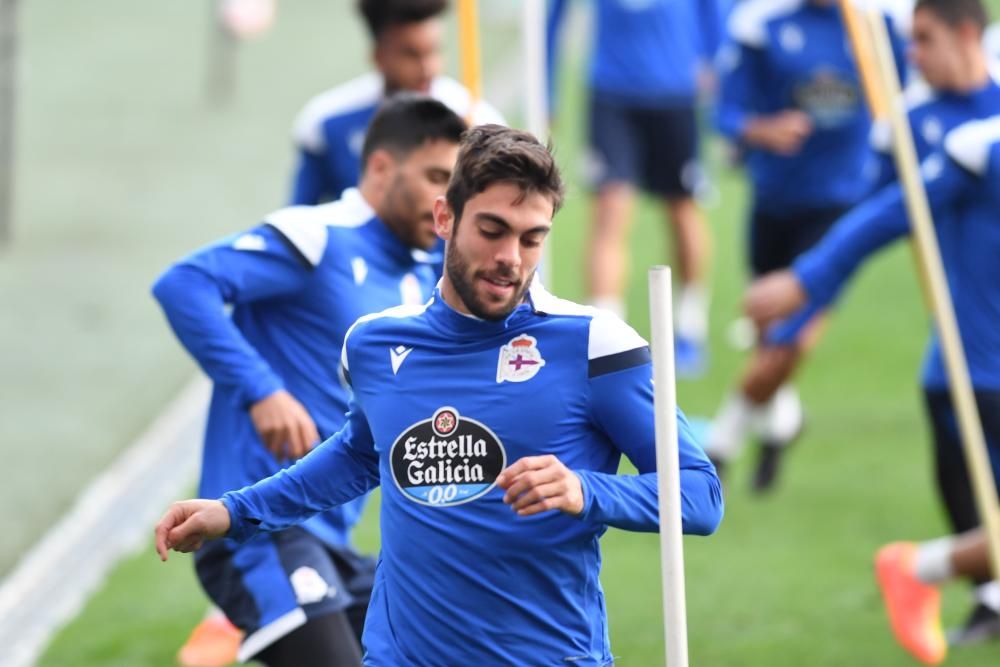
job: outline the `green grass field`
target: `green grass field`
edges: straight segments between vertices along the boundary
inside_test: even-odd
[[[308,96],[364,68],[362,39],[342,5],[315,0],[283,4],[275,33],[243,50],[239,95],[228,109],[207,109],[200,94],[208,7],[104,0],[83,4],[39,0],[25,5],[16,244],[0,257],[0,339],[3,349],[0,390],[0,442],[11,469],[33,472],[9,477],[0,501],[18,506],[19,517],[6,523],[0,573],[61,513],[83,485],[135,436],[193,371],[146,294],[151,280],[172,258],[214,237],[249,225],[283,199],[291,158],[286,134],[290,119]],[[895,248],[872,265],[850,291],[819,350],[799,378],[809,422],[776,493],[761,499],[748,494],[749,456],[729,472],[726,519],[716,537],[686,539],[688,612],[693,666],[903,666],[913,664],[890,638],[872,575],[872,553],[887,540],[936,536],[946,530],[932,490],[928,440],[916,379],[928,326],[906,248]],[[122,564],[76,620],[59,634],[39,664],[48,667],[153,667],[173,664],[173,655],[206,607],[187,556],[160,565],[151,547]],[[644,667],[663,663],[657,536],[610,531],[604,541],[604,585],[617,664]],[[725,326],[738,315],[743,278],[743,221],[746,193],[740,174],[716,167],[720,203],[707,211],[715,237],[712,360],[707,378],[679,386],[680,403],[691,415],[710,415],[741,368],[743,356],[725,343]],[[554,291],[567,298],[583,299],[582,254],[589,200],[578,182],[582,95],[578,68],[564,79],[564,112],[556,131],[556,151],[573,185],[553,238]],[[669,245],[657,207],[645,202],[634,230],[630,304],[635,326],[647,332],[645,267],[667,260]],[[955,651],[948,664],[964,667],[996,665],[1000,645]],[[956,623],[969,604],[964,587],[955,586],[946,595],[947,621]],[[376,511],[370,511],[358,534],[361,547],[377,550]],[[486,73],[504,51],[496,34],[487,46]]]

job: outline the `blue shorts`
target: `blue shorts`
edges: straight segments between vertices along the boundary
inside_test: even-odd
[[[777,214],[754,209],[749,226],[749,262],[754,277],[775,271],[789,268],[796,258],[816,244],[839,218],[851,209],[847,206],[832,206],[828,207],[797,211],[786,214]]]
[[[954,532],[962,533],[980,526],[980,519],[972,491],[956,414],[948,390],[943,388],[924,388],[925,403],[930,420],[935,448],[935,470],[939,492]],[[975,390],[975,397],[986,441],[995,483],[1000,491],[1000,391]]]
[[[276,533],[258,535],[241,546],[227,539],[210,542],[195,554],[196,573],[203,588],[212,600],[245,635],[239,654],[240,661],[246,661],[274,642],[306,623],[309,619],[340,611],[366,610],[374,581],[375,559],[359,554],[349,547],[331,547],[304,529],[296,527]]]
[[[625,182],[634,185],[649,193],[666,198],[681,198],[696,194],[707,183],[698,158],[698,134],[696,112],[692,102],[677,106],[643,106],[630,103],[597,91],[591,91],[589,118],[588,152],[584,165],[584,178],[592,188],[598,191],[608,184]]]

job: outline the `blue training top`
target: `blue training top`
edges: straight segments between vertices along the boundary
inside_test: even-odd
[[[949,133],[944,140],[944,152],[932,154],[922,165],[925,185],[931,205],[945,269],[973,385],[978,390],[1000,390],[1000,247],[1000,115],[988,119],[968,122]],[[894,183],[843,218],[820,244],[797,260],[793,268],[814,303],[824,305],[834,300],[844,284],[867,257],[885,245],[909,232],[908,219],[900,186]],[[932,389],[946,389],[948,383],[938,339],[935,334],[931,340],[923,368],[923,385]],[[994,109],[1000,113],[1000,103]]]
[[[210,245],[173,265],[158,280],[152,289],[180,341],[215,383],[205,437],[199,495],[212,498],[267,477],[284,467],[263,445],[250,419],[248,407],[283,387],[305,406],[324,440],[343,427],[350,392],[339,376],[339,353],[348,329],[358,317],[393,305],[422,303],[433,290],[434,274],[423,253],[409,249],[379,220],[357,190],[351,189],[340,201],[316,207],[290,207],[269,215],[261,226]],[[363,499],[313,518],[303,526],[331,546],[347,545],[361,512]],[[225,313],[225,304],[232,305],[231,317]]]
[[[753,186],[756,206],[762,211],[786,215],[805,210],[854,205],[871,190],[873,161],[868,143],[870,120],[841,14],[836,4],[820,5],[804,0],[745,0],[735,6],[728,20],[728,38],[719,55],[720,95],[715,118],[719,131],[735,142],[741,142],[748,122],[755,116],[795,109],[808,113],[815,129],[795,155],[785,156],[747,145],[746,163]],[[904,62],[902,41],[890,30],[898,64]]]
[[[612,96],[628,104],[644,106],[668,106],[692,104],[697,94],[697,72],[700,64],[711,65],[721,40],[722,20],[721,0],[593,0],[596,7],[595,30],[590,67],[590,85],[593,90]],[[548,23],[548,47],[549,81],[554,79],[556,49],[560,25],[565,14],[565,0],[555,0],[550,7]]]
[[[599,539],[609,526],[638,531],[658,531],[651,365],[647,343],[622,321],[608,313],[554,298],[535,282],[528,300],[502,321],[485,321],[454,311],[437,293],[425,306],[396,308],[359,320],[347,337],[342,360],[355,392],[346,427],[292,467],[264,481],[223,497],[233,522],[228,537],[244,541],[260,530],[280,530],[382,485],[382,550],[364,633],[365,665],[607,665],[612,659],[600,577]],[[581,478],[586,506],[578,518],[556,510],[521,518],[502,502],[504,491],[494,485],[498,473],[524,456],[553,454]],[[678,411],[681,508],[685,533],[709,534],[723,516],[720,483],[714,469]],[[639,475],[617,475],[622,453],[637,467]]]

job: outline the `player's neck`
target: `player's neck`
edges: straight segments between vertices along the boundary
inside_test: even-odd
[[[468,308],[456,290],[448,275],[446,270],[442,276],[440,289],[441,295],[446,304],[457,312],[470,317],[475,317]]]
[[[964,93],[971,93],[982,89],[990,82],[990,73],[986,57],[980,50],[975,53],[970,55],[968,59],[968,66],[963,69],[963,75],[956,81],[955,92]]]
[[[369,207],[378,215],[381,202],[383,198],[380,194],[379,189],[368,179],[362,179],[357,188],[362,198]]]

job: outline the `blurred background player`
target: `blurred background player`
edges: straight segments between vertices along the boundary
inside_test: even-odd
[[[339,201],[318,207],[291,207],[269,215],[261,226],[209,246],[176,263],[155,283],[154,292],[178,338],[215,383],[207,426],[199,494],[209,498],[269,476],[307,453],[317,442],[340,430],[347,407],[348,391],[339,376],[339,351],[348,328],[359,316],[403,303],[420,304],[429,296],[436,280],[426,252],[438,244],[431,211],[436,198],[444,194],[466,123],[440,101],[409,95],[387,101],[372,120],[361,155],[363,174],[358,189],[347,189]],[[350,536],[362,508],[363,499],[315,517],[298,528],[239,545],[218,541],[195,559],[199,580],[210,597],[246,635],[238,653],[241,660],[254,658],[268,665],[360,665],[360,639],[375,563],[352,550]],[[231,318],[225,314],[223,304],[233,305]]]
[[[943,153],[935,153],[924,161],[922,169],[964,349],[989,452],[994,480],[1000,479],[1000,347],[1000,225],[1000,115],[967,122],[945,136]],[[747,311],[757,322],[768,323],[808,305],[827,307],[861,263],[884,245],[909,233],[909,226],[900,186],[893,183],[842,219],[817,246],[797,259],[792,268],[758,279],[747,295]],[[932,336],[922,371],[926,401],[937,449],[954,452],[960,458],[962,445],[948,390],[948,382],[937,334]],[[901,632],[895,622],[897,637],[914,654],[933,665],[943,659],[947,647],[939,626],[928,624],[926,616],[913,615],[911,625]],[[970,643],[1000,634],[995,606],[985,602],[990,586],[977,590],[977,605],[967,624],[950,638],[954,643]],[[884,582],[887,569],[925,568],[920,563],[936,556],[931,548],[912,561],[899,549],[879,554],[879,576]],[[1000,114],[999,98],[993,104],[994,113]]]
[[[721,25],[720,0],[595,0],[595,21],[589,80],[589,131],[585,177],[596,191],[588,263],[590,302],[624,317],[626,276],[629,264],[628,239],[637,187],[657,198],[673,228],[680,287],[676,300],[675,335],[678,373],[690,376],[703,372],[708,321],[708,276],[711,247],[708,229],[694,200],[706,181],[699,162],[696,106],[700,82],[706,81],[720,40]],[[549,17],[549,67],[553,72],[558,29],[565,12],[566,0],[554,0]]]
[[[914,9],[910,55],[922,78],[907,89],[910,121],[919,158],[923,160],[942,146],[943,138],[958,125],[995,114],[1000,107],[1000,87],[997,83],[997,65],[982,45],[989,16],[981,0],[918,0]],[[980,525],[961,444],[953,428],[954,414],[946,388],[925,386],[924,393],[934,432],[935,478],[953,533],[962,534]],[[951,634],[949,640],[964,643],[977,641],[988,635],[1000,635],[1000,620],[994,608],[982,603],[983,595],[977,592],[974,607],[962,629]],[[883,184],[895,180],[895,170],[891,155],[891,137],[886,125],[878,122],[873,129],[873,144],[881,155],[880,179]],[[989,579],[975,579],[976,587],[988,585]]]
[[[981,0],[917,0],[912,19],[912,43],[909,54],[921,77],[907,88],[908,114],[919,159],[923,160],[942,147],[944,137],[958,125],[996,114],[1000,106],[1000,86],[996,81],[996,66],[983,46],[983,34],[989,17]],[[954,424],[954,414],[946,387],[924,381],[925,400],[933,429],[935,480],[953,532],[960,535],[980,525],[962,449]],[[959,643],[976,641],[997,632],[998,617],[995,610],[980,602],[983,596],[977,593],[974,607],[962,629],[952,633],[950,640]],[[880,122],[873,126],[872,143],[879,155],[879,185],[895,181],[896,173],[891,154],[891,139],[887,124]],[[974,580],[976,586],[988,585],[988,580]],[[946,209],[940,215],[952,215]]]
[[[850,48],[850,44],[836,0],[745,0],[734,7],[728,21],[727,40],[719,56],[720,90],[716,119],[718,130],[742,150],[751,183],[753,200],[748,233],[750,270],[755,276],[789,266],[793,259],[816,242],[836,219],[868,193],[872,185],[873,159],[868,144],[870,120]],[[819,315],[795,337],[783,340],[761,336],[738,386],[723,400],[705,444],[709,454],[722,468],[738,454],[751,431],[761,439],[761,452],[752,485],[758,492],[772,487],[784,449],[800,434],[803,422],[801,403],[789,380],[802,357],[818,334]],[[897,63],[902,61],[902,44],[893,31]]]
[[[439,17],[448,7],[448,0],[359,0],[357,7],[374,42],[372,57],[376,71],[358,77],[322,93],[308,102],[296,120],[293,132],[299,155],[289,203],[311,205],[338,198],[343,190],[356,184],[360,174],[360,156],[367,125],[379,104],[386,96],[400,90],[425,93],[443,102],[459,115],[475,124],[504,122],[498,111],[482,100],[473,100],[468,90],[458,82],[442,74],[443,66],[442,42],[444,27]]]

